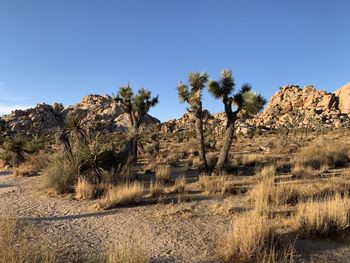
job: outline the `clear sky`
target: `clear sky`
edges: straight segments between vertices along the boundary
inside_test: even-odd
[[[52,103],[57,101],[67,105],[80,101],[81,97],[88,94],[110,94],[129,81],[134,89],[145,87],[160,96],[160,104],[150,112],[161,120],[176,118],[185,113],[185,105],[179,104],[176,91],[178,80],[185,80],[189,71],[207,71],[212,79],[217,79],[222,68],[232,68],[238,86],[245,82],[251,83],[254,89],[268,98],[282,85],[291,83],[300,85],[313,84],[318,88],[332,91],[350,81],[350,1],[331,0],[174,0],[25,0],[0,0],[0,114],[17,107],[26,107],[41,102]],[[205,93],[204,106],[212,112],[222,111],[222,104]]]

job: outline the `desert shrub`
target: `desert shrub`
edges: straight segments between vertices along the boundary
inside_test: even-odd
[[[243,155],[242,160],[242,164],[245,166],[254,166],[259,164],[262,160],[262,156],[258,154],[253,153],[251,154],[247,154]]]
[[[188,165],[193,168],[195,169],[200,168],[201,164],[201,160],[200,157],[191,155],[188,159]]]
[[[138,182],[132,182],[134,183],[130,183],[123,185],[111,186],[108,188],[106,193],[104,197],[99,201],[101,208],[108,209],[114,208],[114,207],[127,205],[139,202],[143,196],[144,192],[144,186],[142,183]]]
[[[183,176],[176,178],[175,181],[173,188],[173,192],[180,194],[185,192],[186,184],[186,180],[184,176]]]
[[[150,186],[150,191],[151,197],[159,197],[164,194],[164,186],[158,181],[151,181]]]
[[[108,254],[107,261],[109,263],[148,263],[150,260],[150,258],[144,250],[137,247],[131,246],[122,245],[118,246],[115,246],[111,248]]]
[[[335,167],[343,167],[347,165],[349,161],[348,153],[348,149],[340,142],[336,142],[332,140],[328,140],[323,138],[318,140],[303,148],[301,150],[295,157],[294,161],[296,165],[299,165],[303,167],[309,167],[313,169],[320,170],[322,166]]]
[[[340,195],[336,195],[336,196],[328,198],[327,200],[321,201],[310,201],[299,205],[296,217],[296,229],[298,232],[300,237],[307,238],[326,237],[337,232],[345,229],[350,226],[350,200],[348,196],[342,198]]]
[[[298,203],[301,195],[300,190],[295,186],[291,184],[285,183],[281,183],[275,184],[275,166],[269,166],[262,169],[258,175],[259,182],[249,193],[250,197],[253,201],[255,205],[255,209],[263,213],[267,211],[270,205],[294,205]]]
[[[76,192],[75,198],[79,200],[83,200],[90,199],[94,198],[96,194],[96,190],[94,185],[90,183],[81,177],[79,177],[77,182],[75,186],[75,194]]]
[[[44,171],[45,176],[46,175],[48,187],[53,188],[57,193],[61,194],[71,192],[73,191],[79,174],[79,168],[74,162],[69,160],[62,152],[56,154],[51,158],[47,167]]]
[[[29,229],[25,229],[19,225],[19,221],[15,218],[11,216],[7,215],[3,215],[0,219],[0,263],[50,263],[59,262],[54,254],[51,250],[44,246],[29,241],[26,235],[30,235]]]
[[[214,176],[209,176],[204,174],[199,176],[199,182],[200,186],[204,189],[204,193],[207,194],[212,194],[223,195],[229,193],[235,194],[238,190],[228,176],[224,175]]]
[[[49,165],[49,155],[43,151],[39,151],[39,152],[35,154],[29,155],[26,157],[26,161],[21,164],[16,168],[14,170],[15,174],[21,176],[33,176],[38,174]]]
[[[156,171],[155,176],[157,181],[164,183],[169,183],[171,178],[171,167],[168,165],[158,165],[156,169]]]
[[[221,254],[225,262],[292,262],[293,247],[289,245],[283,245],[279,243],[275,230],[272,225],[266,217],[255,211],[243,214],[233,220],[232,227],[220,249]]]
[[[157,163],[156,160],[152,160],[146,164],[143,168],[144,172],[146,173],[155,172],[157,167]]]

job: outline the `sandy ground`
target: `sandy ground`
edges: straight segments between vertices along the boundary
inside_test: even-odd
[[[63,248],[63,252],[70,250],[81,252],[90,257],[105,252],[113,245],[128,245],[147,250],[151,257],[153,262],[217,262],[216,252],[220,238],[226,234],[230,226],[232,220],[230,215],[213,213],[213,207],[224,202],[218,198],[191,201],[172,204],[142,205],[105,211],[97,211],[91,207],[97,201],[77,201],[69,196],[52,196],[42,189],[42,176],[25,178],[15,177],[6,172],[0,172],[0,213],[10,212],[19,217],[34,223],[43,234],[42,240],[54,247]],[[323,241],[296,241],[296,247],[299,254],[297,262],[349,262],[350,254],[350,238],[347,242]]]

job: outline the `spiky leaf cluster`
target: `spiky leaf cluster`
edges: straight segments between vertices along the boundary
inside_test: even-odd
[[[190,89],[189,86],[180,81],[177,87],[178,95],[181,103],[182,102],[186,102],[189,104],[191,112],[192,111],[196,111],[200,109],[201,107],[201,103],[202,91],[206,84],[208,80],[208,74],[204,72],[190,72],[188,76],[188,81],[190,85]]]
[[[237,93],[233,94],[235,88],[235,84],[233,76],[231,70],[223,70],[219,81],[212,81],[212,80],[208,82],[208,88],[213,97],[222,99],[225,104],[229,105],[234,104],[237,108],[238,111],[244,111],[245,114],[255,114],[261,110],[267,101],[260,95],[252,91],[252,87],[248,84],[243,84],[241,88]]]
[[[140,89],[137,94],[134,94],[129,84],[127,86],[119,88],[118,94],[115,100],[120,102],[124,112],[129,113],[127,114],[132,114],[136,117],[138,122],[142,119],[142,118],[150,109],[150,108],[155,106],[158,102],[158,96],[154,97],[151,96],[151,92],[143,88]]]

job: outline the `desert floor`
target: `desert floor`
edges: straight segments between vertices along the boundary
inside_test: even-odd
[[[94,205],[97,201],[78,201],[70,196],[58,196],[54,195],[43,188],[43,176],[27,177],[15,177],[8,171],[2,171],[0,177],[0,213],[11,213],[27,222],[33,223],[40,234],[40,240],[55,248],[61,249],[63,255],[67,250],[84,253],[88,258],[106,251],[113,245],[126,244],[148,250],[153,262],[218,262],[217,249],[220,244],[220,240],[227,232],[232,222],[232,213],[243,210],[247,205],[243,195],[239,195],[224,197],[212,196],[192,197],[185,200],[169,200],[155,204],[138,204],[137,206],[120,208],[104,211],[97,210]],[[312,240],[299,240],[291,233],[290,238],[295,240],[295,246],[297,253],[297,262],[349,262],[350,254],[350,234],[344,233],[340,239]]]

